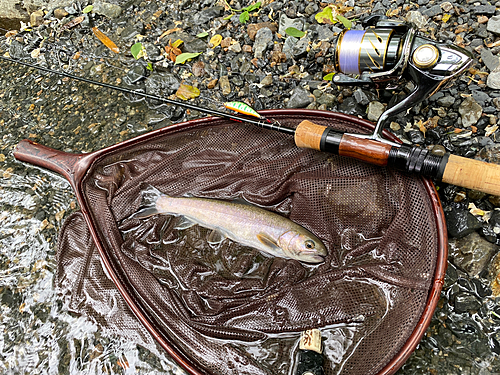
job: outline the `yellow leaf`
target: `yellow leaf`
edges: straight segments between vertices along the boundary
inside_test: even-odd
[[[119,49],[113,41],[102,32],[96,27],[93,27],[92,29],[97,38],[107,47],[111,50],[116,53],[119,53]]]
[[[209,46],[212,48],[214,48],[221,44],[223,38],[222,37],[220,34],[216,34],[211,38],[209,42]]]
[[[442,18],[442,22],[445,23],[450,19],[451,15],[449,14],[444,14]]]
[[[177,48],[184,42],[180,39],[178,39],[173,43],[171,45],[172,47]]]
[[[181,84],[175,95],[179,98],[183,100],[186,100],[194,98],[199,96],[200,95],[200,91],[198,88],[188,85]]]

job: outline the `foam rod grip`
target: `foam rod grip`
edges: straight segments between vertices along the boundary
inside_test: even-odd
[[[461,157],[454,155],[450,155],[444,170],[442,178],[443,182],[459,186],[484,192],[493,195],[500,196],[500,165],[496,164],[488,163],[477,160]]]

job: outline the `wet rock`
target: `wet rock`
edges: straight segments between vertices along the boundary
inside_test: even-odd
[[[494,71],[500,64],[500,58],[497,56],[493,55],[493,54],[490,49],[484,47],[481,51],[481,58],[483,62],[490,71]]]
[[[364,106],[369,104],[371,102],[376,100],[376,95],[369,91],[362,90],[361,88],[358,88],[354,93],[353,95],[357,103]]]
[[[231,87],[230,85],[228,76],[221,76],[219,79],[219,86],[221,90],[223,95],[226,96],[230,94],[231,92]]]
[[[159,95],[163,95],[165,94],[169,95],[174,93],[180,86],[180,82],[174,74],[166,73],[152,73],[145,82],[146,90],[149,94]]]
[[[332,107],[335,102],[336,98],[333,94],[328,93],[324,93],[317,99],[317,103],[320,105],[324,105],[327,109],[328,108]]]
[[[317,34],[317,38],[315,39],[326,41],[324,40],[329,40],[333,38],[334,36],[336,31],[326,25],[312,25],[309,29],[316,32]],[[335,29],[341,30],[335,26]]]
[[[423,11],[422,14],[429,17],[433,17],[437,15],[442,13],[442,9],[440,5],[435,5]]]
[[[306,107],[311,103],[314,101],[314,96],[309,92],[303,88],[299,86],[297,86],[293,91],[291,96],[287,104],[287,108],[302,108]]]
[[[452,106],[455,102],[455,98],[453,96],[447,95],[437,99],[438,106],[439,105],[447,108]]]
[[[272,85],[273,81],[272,75],[267,75],[267,76],[263,78],[260,82],[260,86],[261,84],[264,88],[265,87]]]
[[[475,232],[474,232],[458,240],[450,240],[450,256],[454,264],[468,273],[469,277],[478,277],[483,271],[487,269],[491,259],[498,250],[498,246],[488,241]]]
[[[155,45],[152,43],[146,42],[142,44],[146,52],[148,59],[154,62],[164,59],[159,48]]]
[[[415,24],[416,27],[417,25],[417,28],[422,28],[426,26],[427,22],[427,18],[424,16],[418,11],[409,11],[406,16],[406,21]]]
[[[258,58],[262,58],[264,53],[267,48],[269,42],[271,42],[273,38],[273,34],[271,30],[269,28],[265,27],[258,30],[255,37],[255,42],[253,47],[254,53],[254,57]]]
[[[228,50],[235,53],[240,53],[242,50],[241,46],[239,42],[235,42],[237,43],[231,44],[228,48]]]
[[[487,82],[486,82],[488,87],[496,90],[499,89],[500,89],[500,67],[498,67],[494,70],[488,75]]]
[[[481,306],[480,301],[473,295],[467,292],[463,291],[456,294],[454,300],[455,312],[460,313],[470,312],[474,312],[478,310]]]
[[[209,8],[208,8],[201,10],[203,11],[195,12],[192,18],[192,21],[194,25],[203,27],[215,18],[219,17],[223,14],[224,10],[225,9],[221,6],[217,6]]]
[[[204,67],[205,69],[205,65],[203,61],[198,61],[194,63],[192,67],[192,72],[194,76],[199,77],[203,76],[206,73]]]
[[[490,143],[492,144],[488,144],[479,151],[476,157],[480,159],[489,163],[491,163],[500,164],[500,144]]]
[[[249,37],[251,40],[255,40],[255,37],[258,31],[259,30],[263,28],[267,28],[271,30],[273,33],[277,31],[277,27],[275,23],[267,22],[262,22],[264,23],[252,24],[248,25],[247,29],[247,33]]]
[[[38,10],[30,14],[30,20],[31,26],[36,26],[34,27],[41,25],[43,22],[44,13],[42,10]]]
[[[293,48],[292,52],[293,58],[298,59],[302,57],[307,54],[310,41],[309,37],[304,37],[298,40],[298,41]]]
[[[28,56],[28,55],[24,50],[24,45],[15,40],[14,39],[9,47],[9,54],[12,58],[17,59],[21,59]]]
[[[347,114],[354,115],[360,115],[364,113],[366,108],[362,106],[357,103],[353,96],[345,98],[344,98],[342,102],[339,106],[338,108],[340,112]]]
[[[128,71],[124,78],[127,84],[134,84],[138,82],[146,77],[146,69],[142,64],[138,63],[137,63]]]
[[[462,124],[465,128],[475,124],[481,116],[482,112],[482,107],[471,97],[466,97],[460,105],[458,109],[462,119]]]
[[[476,14],[486,14],[491,15],[495,14],[496,9],[495,5],[488,4],[486,5],[482,5],[474,6],[472,9],[473,13]]]
[[[500,16],[493,16],[488,20],[487,27],[487,31],[489,31],[495,34],[500,35]]]
[[[453,8],[453,4],[451,2],[447,1],[440,4],[440,5],[444,12],[450,12]]]
[[[280,17],[278,33],[281,35],[286,35],[285,31],[290,27],[293,27],[299,30],[303,30],[304,25],[304,21],[302,19],[298,18],[293,19],[286,16],[286,14],[282,13]]]
[[[291,59],[293,58],[293,50],[295,46],[298,42],[298,39],[294,37],[290,36],[285,40],[282,51],[285,54],[286,58]]]
[[[450,236],[456,238],[460,238],[464,237],[478,229],[481,228],[481,224],[478,219],[471,214],[466,208],[459,206],[452,206],[454,207],[449,207],[445,213],[446,222],[448,231]]]
[[[141,22],[137,22],[137,23],[128,25],[120,32],[120,36],[123,40],[127,41],[132,40],[136,36],[143,33],[144,29],[144,24]]]
[[[385,106],[381,103],[377,101],[373,101],[369,103],[367,110],[367,116],[368,120],[373,121],[377,121],[384,111],[385,110]]]
[[[58,8],[54,10],[54,17],[58,18],[56,19],[61,19],[67,16],[68,16],[69,13],[64,9],[62,8]]]
[[[413,144],[422,144],[425,142],[425,138],[423,134],[420,130],[412,130],[407,133],[407,134]]]
[[[118,5],[105,2],[97,1],[93,3],[93,12],[104,16],[110,18],[116,18],[121,14],[122,10],[122,8]]]

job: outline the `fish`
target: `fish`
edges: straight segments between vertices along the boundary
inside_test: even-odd
[[[187,197],[173,197],[162,193],[150,186],[143,194],[143,205],[132,217],[140,219],[159,214],[166,214],[182,216],[190,222],[212,230],[207,242],[216,243],[228,238],[243,245],[252,247],[272,256],[297,260],[302,262],[315,264],[323,262],[327,254],[327,249],[320,239],[304,227],[281,215],[250,204],[226,201],[209,198]],[[213,239],[218,237],[219,241]]]

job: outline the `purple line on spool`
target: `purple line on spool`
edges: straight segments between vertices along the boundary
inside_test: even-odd
[[[340,44],[339,53],[339,65],[340,71],[346,74],[360,74],[359,67],[359,55],[360,51],[361,43],[366,31],[362,30],[347,30],[344,34]]]

